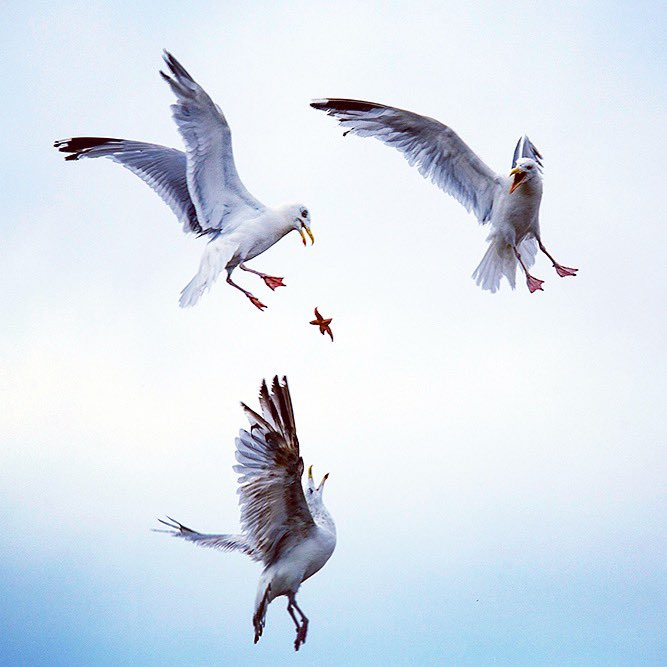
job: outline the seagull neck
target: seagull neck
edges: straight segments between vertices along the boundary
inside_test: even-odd
[[[336,530],[334,522],[331,516],[321,501],[308,506],[314,521],[320,527],[335,535],[336,534]]]

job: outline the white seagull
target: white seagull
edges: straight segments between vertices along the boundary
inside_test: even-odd
[[[260,311],[267,307],[250,292],[232,281],[231,275],[236,267],[259,275],[271,290],[284,285],[282,278],[268,275],[246,266],[245,262],[261,254],[292,230],[297,230],[306,246],[305,231],[314,243],[308,210],[303,204],[291,204],[268,208],[249,193],[238,176],[233,157],[230,128],[222,111],[171,54],[165,51],[163,56],[172,76],[159,72],[177,97],[177,102],[170,107],[186,148],[185,152],[154,144],[121,139],[94,137],[78,137],[54,142],[54,146],[63,152],[70,153],[65,159],[107,157],[127,168],[147,183],[170,207],[182,225],[184,232],[210,237],[197,274],[181,293],[180,306],[186,307],[195,305],[205,290],[209,288],[223,269],[227,271],[227,283],[243,292]]]
[[[541,155],[526,135],[516,145],[511,171],[508,177],[496,173],[483,162],[452,129],[436,120],[405,110],[365,101],[333,98],[312,101],[311,106],[337,118],[348,133],[374,137],[403,153],[410,165],[418,167],[419,172],[475,214],[481,224],[491,223],[492,230],[488,238],[490,246],[473,275],[478,286],[495,293],[503,275],[514,289],[517,260],[522,267],[530,292],[541,290],[543,281],[530,275],[528,268],[534,263],[538,245],[551,261],[559,276],[575,276],[578,270],[559,265],[542,244],[539,225],[539,210],[542,194]]]
[[[301,583],[321,569],[333,553],[336,543],[336,527],[322,500],[323,489],[329,473],[324,476],[319,486],[315,486],[310,465],[305,494],[301,484],[304,467],[300,454],[292,405],[287,381],[284,377],[282,385],[275,376],[270,394],[265,381],[261,386],[259,396],[262,415],[241,404],[250,422],[250,431],[241,430],[236,442],[236,458],[239,464],[233,468],[238,473],[242,532],[236,535],[198,533],[167,516],[168,521],[159,520],[171,529],[167,532],[202,546],[228,551],[237,549],[265,565],[259,581],[253,615],[254,643],[258,641],[263,632],[268,603],[281,595],[288,598],[287,609],[296,626],[295,651],[306,641],[308,621],[295,600]]]

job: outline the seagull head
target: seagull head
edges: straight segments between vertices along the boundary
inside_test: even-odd
[[[540,168],[536,161],[530,158],[521,158],[517,160],[516,165],[509,173],[513,178],[509,191],[510,194],[514,192],[517,188],[536,179],[541,180]]]
[[[313,465],[310,465],[308,471],[308,477],[306,495],[306,499],[309,504],[314,501],[321,501],[324,485],[329,476],[329,472],[325,474],[320,483],[316,488],[312,472]]]
[[[311,223],[310,214],[306,206],[302,204],[294,204],[283,207],[283,213],[287,222],[289,231],[296,230],[299,232],[304,246],[307,245],[306,233],[311,240],[311,244],[314,244],[314,236],[310,228]]]

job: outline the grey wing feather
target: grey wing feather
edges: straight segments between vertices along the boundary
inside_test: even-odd
[[[159,72],[177,97],[177,102],[171,106],[173,117],[186,146],[187,162],[187,184],[200,223],[204,229],[222,229],[228,216],[243,208],[261,211],[266,208],[249,193],[239,178],[234,162],[230,128],[222,112],[203,89],[171,54],[165,51],[163,56],[172,76]]]
[[[53,144],[59,151],[69,153],[65,160],[76,160],[83,158],[106,157],[120,164],[138,176],[152,188],[169,206],[182,225],[185,232],[193,232],[201,234],[203,231],[197,219],[196,211],[188,190],[186,172],[186,155],[182,151],[154,144],[106,137],[78,137],[57,141]]]
[[[371,136],[400,151],[412,166],[416,166],[421,174],[460,202],[468,211],[472,210],[480,222],[484,223],[490,221],[494,198],[499,186],[498,176],[478,157],[452,129],[434,119],[396,108],[365,101],[331,98],[311,102],[311,106],[339,119],[340,124],[348,130],[344,132],[364,136]]]
[[[167,520],[158,519],[159,522],[167,526],[170,530],[158,529],[152,529],[156,532],[162,532],[167,533],[194,543],[199,546],[217,549],[224,551],[240,551],[248,555],[255,560],[260,560],[260,556],[250,545],[243,535],[209,534],[202,534],[187,527],[170,517],[166,517]]]
[[[286,379],[282,385],[275,376],[270,393],[265,382],[261,385],[260,396],[261,415],[242,404],[250,423],[250,431],[241,430],[236,442],[236,457],[238,464],[233,469],[240,474],[239,483],[242,529],[253,549],[260,553],[263,561],[267,565],[275,561],[282,552],[308,536],[315,524],[305,499],[301,482],[304,466],[300,453],[289,390]]]
[[[528,158],[533,159],[541,168],[543,165],[542,160],[542,156],[539,151],[530,140],[527,135],[523,135],[518,141],[513,155],[512,168],[516,167],[517,161],[521,158]]]

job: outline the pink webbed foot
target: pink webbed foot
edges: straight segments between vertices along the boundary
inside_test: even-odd
[[[527,274],[527,285],[531,294],[538,290],[543,291],[542,284],[545,282]]]
[[[252,304],[256,307],[261,311],[262,311],[268,307],[264,304],[258,299],[252,295],[248,295],[248,297]]]
[[[566,267],[558,264],[554,264],[554,267],[560,277],[576,276],[579,269]]]
[[[262,278],[267,286],[273,291],[278,287],[282,286],[286,286],[283,281],[283,277],[276,277],[265,275]]]

